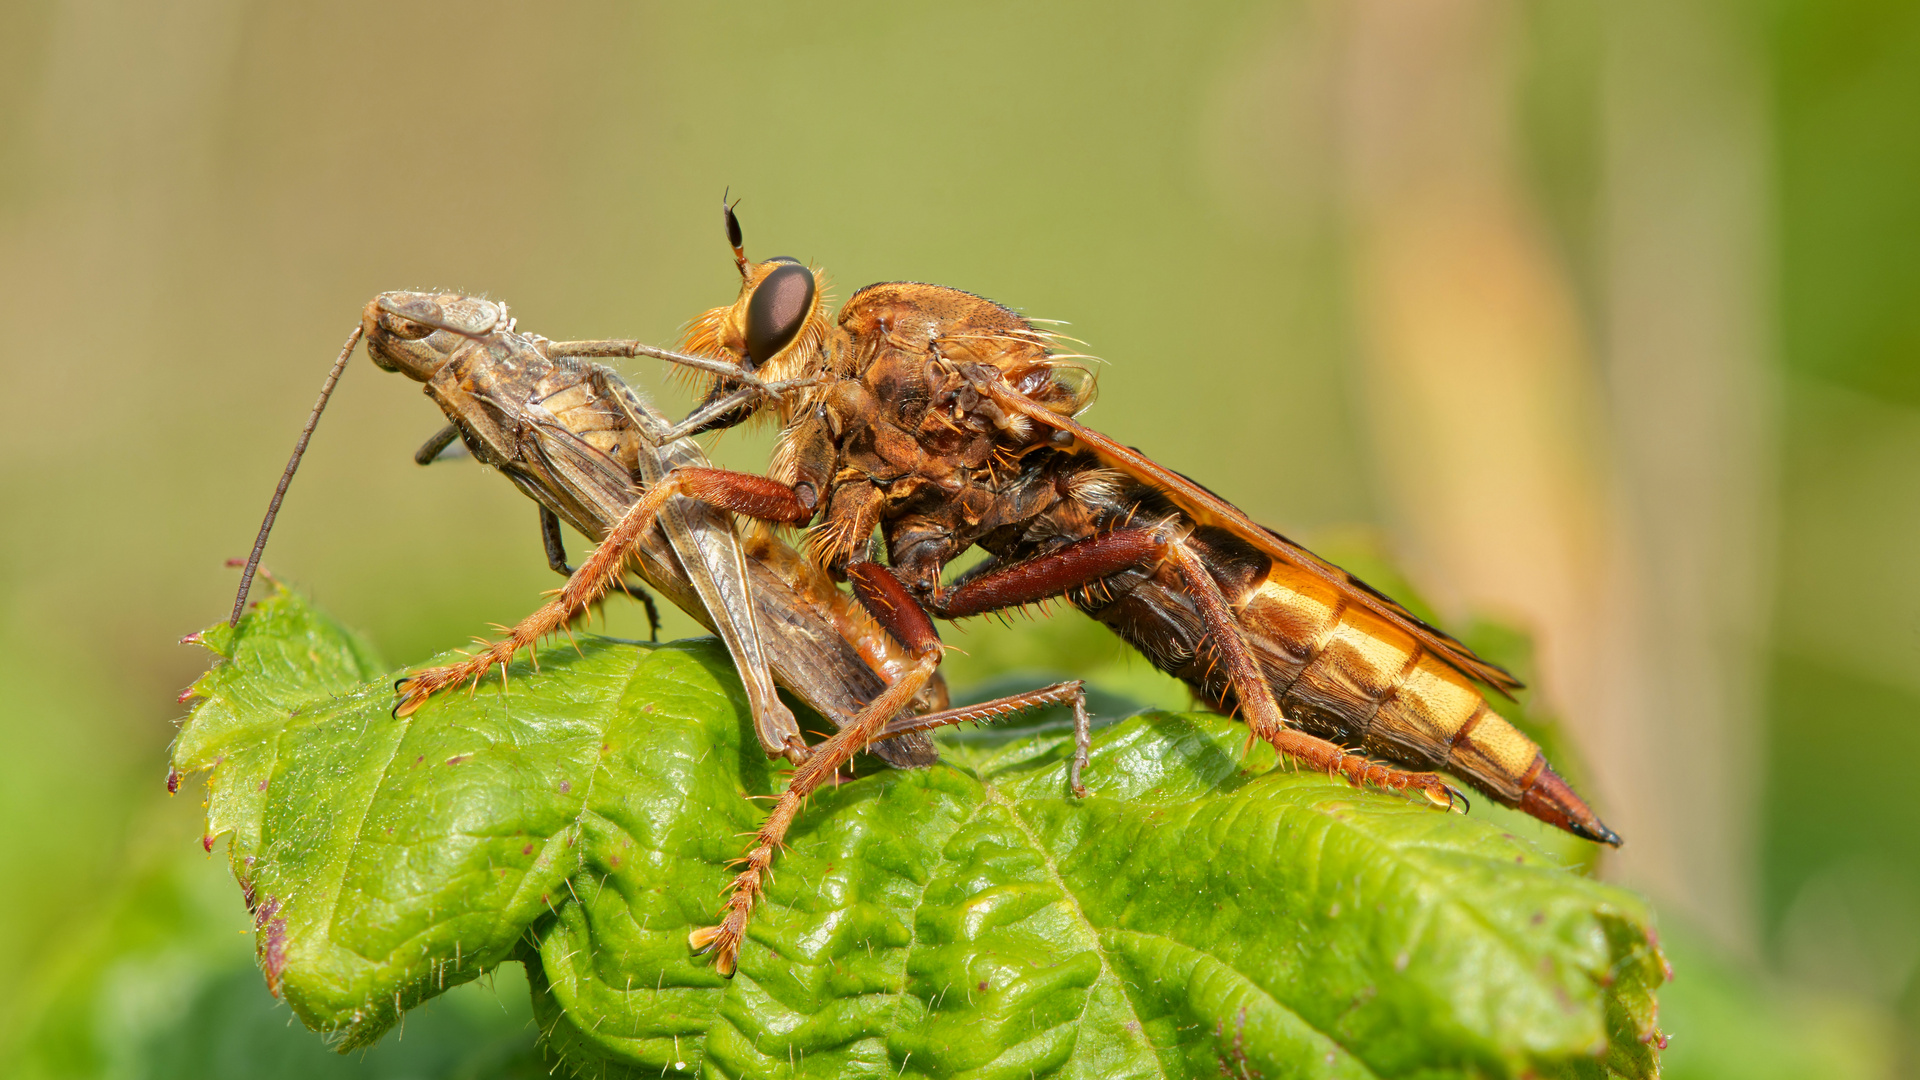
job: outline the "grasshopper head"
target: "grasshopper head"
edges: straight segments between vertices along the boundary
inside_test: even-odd
[[[363,326],[370,358],[384,370],[400,372],[426,383],[465,341],[512,328],[505,304],[456,294],[389,292],[374,298],[363,311]]]
[[[683,350],[697,355],[726,360],[770,383],[817,374],[825,366],[825,347],[829,330],[824,292],[825,274],[786,256],[753,263],[744,255],[740,223],[731,206],[722,204],[728,236],[742,280],[740,294],[732,305],[710,310],[691,322],[684,335]],[[724,376],[712,377],[705,400],[713,401],[738,387]],[[754,416],[758,406],[741,409],[708,426],[733,426]]]

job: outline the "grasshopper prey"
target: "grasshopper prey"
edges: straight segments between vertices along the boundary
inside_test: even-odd
[[[376,365],[417,378],[451,421],[415,454],[422,464],[441,456],[458,439],[473,456],[499,470],[540,505],[541,531],[550,565],[568,573],[558,526],[562,519],[593,539],[601,538],[634,500],[634,484],[654,481],[675,468],[707,465],[696,443],[672,436],[668,422],[609,370],[578,355],[618,355],[606,342],[571,346],[516,332],[504,304],[451,294],[388,293],[371,300],[327,382],[274,498],[253,555],[256,561],[291,474],[345,361],[362,336]],[[803,763],[810,754],[795,719],[773,690],[775,679],[824,716],[843,726],[910,666],[904,650],[812,562],[765,531],[739,539],[727,514],[681,499],[630,552],[632,568],[655,589],[724,639],[741,673],[760,740],[767,753]],[[1072,706],[1083,745],[1086,715],[1079,682],[1066,683],[963,708],[947,709],[943,683],[924,686],[873,742],[872,751],[895,766],[929,765],[938,756],[924,732],[944,725],[992,719],[1055,703]],[[244,578],[235,617],[244,605]]]
[[[1519,681],[1359,580],[1255,522],[1216,494],[1074,419],[1093,400],[1094,380],[1052,337],[1009,309],[961,290],[907,281],[859,289],[830,320],[817,272],[790,259],[748,260],[737,219],[728,206],[724,221],[742,283],[737,300],[693,320],[683,356],[659,349],[628,349],[714,374],[706,401],[685,426],[697,432],[771,415],[782,429],[767,476],[695,467],[671,471],[637,499],[581,574],[608,574],[619,562],[607,549],[633,543],[679,495],[778,525],[809,527],[813,557],[851,584],[866,609],[913,652],[906,681],[930,680],[942,654],[931,618],[957,619],[1060,597],[1107,626],[1217,709],[1244,717],[1252,735],[1307,767],[1392,791],[1412,791],[1449,810],[1465,797],[1431,770],[1443,768],[1494,799],[1583,838],[1616,845],[1621,841],[1551,767],[1537,745],[1495,712],[1476,683],[1507,693]],[[718,926],[693,935],[729,964],[759,893],[759,879],[798,807],[797,794],[774,805]],[[562,624],[570,610],[550,604],[518,625],[494,650],[520,648]],[[870,709],[817,750],[810,769],[829,753],[844,755],[888,722]],[[471,677],[482,661],[418,673],[402,690],[410,700]],[[991,558],[955,580],[942,580],[950,563],[976,545]],[[884,565],[869,551],[876,530],[884,540]]]

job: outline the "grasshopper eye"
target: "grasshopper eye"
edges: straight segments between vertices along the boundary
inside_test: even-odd
[[[765,362],[777,354],[795,339],[812,311],[816,287],[813,274],[795,260],[780,258],[772,261],[780,264],[759,283],[749,301],[746,314],[745,341],[749,368]]]
[[[387,320],[383,320],[382,331],[399,340],[410,341],[419,340],[437,331],[433,326],[396,316],[390,316]]]

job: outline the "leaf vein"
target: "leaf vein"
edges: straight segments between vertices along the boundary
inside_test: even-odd
[[[1091,947],[1100,963],[1102,977],[1121,985],[1121,999],[1125,1002],[1133,1020],[1132,1024],[1122,1029],[1132,1035],[1163,1080],[1167,1075],[1158,1055],[1144,1037],[1144,1022],[1131,997],[1127,994],[1096,928],[1058,868],[1051,852],[1040,840],[1020,814],[1017,805],[989,783],[982,783],[987,799],[1004,807],[1020,833],[1039,855],[1049,877],[1059,887],[1071,914],[1086,929],[1091,942]],[[1091,1007],[1099,981],[1089,988],[1074,1027],[1074,1037],[1076,1048],[1085,1024],[1087,1010]]]

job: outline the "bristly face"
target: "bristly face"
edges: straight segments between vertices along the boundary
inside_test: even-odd
[[[745,257],[739,221],[729,205],[723,209],[729,238],[742,279],[741,293],[732,305],[710,310],[689,323],[681,348],[692,354],[730,361],[765,381],[776,382],[803,377],[822,370],[829,329],[824,272],[803,266],[795,258],[779,257],[756,263]],[[708,429],[734,426],[758,415],[760,404],[739,408],[708,425]],[[716,400],[739,386],[723,376],[712,377],[702,403]],[[779,421],[787,421],[784,404]]]

